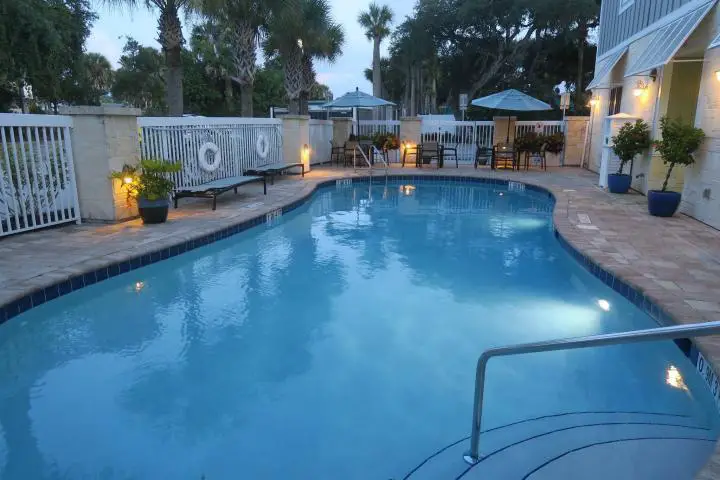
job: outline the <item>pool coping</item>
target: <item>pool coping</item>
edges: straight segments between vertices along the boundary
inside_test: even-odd
[[[449,175],[440,172],[420,175],[400,171],[385,175],[368,175],[364,173],[350,176],[343,171],[334,176],[311,179],[296,198],[281,206],[263,209],[254,217],[226,226],[215,228],[192,235],[178,238],[177,242],[152,251],[134,255],[128,251],[104,257],[101,266],[91,265],[66,279],[53,282],[41,287],[21,292],[18,297],[0,305],[0,324],[31,309],[59,297],[119,275],[162,261],[235,235],[256,226],[274,223],[279,217],[296,209],[309,201],[318,190],[330,186],[343,187],[358,183],[367,183],[378,180],[420,182],[441,181],[447,183],[505,185],[520,184],[524,188],[547,194],[553,201],[553,234],[563,248],[584,268],[612,289],[619,293],[661,325],[677,325],[682,323],[664,309],[657,300],[646,294],[642,288],[619,275],[613,273],[594,260],[561,231],[570,226],[567,218],[559,214],[564,200],[570,202],[566,192],[535,183],[530,179],[521,178],[516,180],[483,176]],[[675,342],[697,369],[702,354],[705,365],[715,373],[719,370],[705,359],[710,357],[703,347],[688,339]],[[713,467],[712,474],[717,475]],[[713,476],[706,478],[720,478]]]

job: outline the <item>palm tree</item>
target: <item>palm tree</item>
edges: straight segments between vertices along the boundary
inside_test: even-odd
[[[230,73],[232,66],[231,58],[233,49],[230,43],[230,29],[222,24],[208,20],[194,27],[192,33],[190,42],[193,51],[198,56],[197,60],[204,64],[207,74],[224,81],[225,90],[224,94],[226,103],[226,109],[229,114],[234,111],[232,80]]]
[[[111,65],[107,58],[101,54],[90,52],[83,55],[83,65],[85,69],[85,74],[94,95],[98,97],[106,94],[111,88],[113,80],[113,73]],[[97,101],[96,97],[94,100]]]
[[[380,63],[381,59],[380,54],[380,48],[382,41],[390,35],[390,26],[393,20],[393,12],[388,6],[384,5],[381,6],[374,2],[370,4],[368,11],[361,13],[358,18],[358,21],[365,30],[366,37],[373,41],[373,95],[377,97],[382,97],[382,81]]]
[[[227,26],[230,42],[232,46],[231,53],[233,80],[240,86],[241,94],[241,114],[245,117],[253,117],[253,92],[255,76],[257,68],[257,47],[266,30],[267,22],[273,11],[289,6],[290,0],[204,0],[204,10],[214,21]]]
[[[344,35],[342,28],[331,19],[329,6],[326,0],[298,0],[273,14],[268,24],[268,36],[264,45],[268,57],[279,56],[283,65],[285,87],[289,103],[290,114],[307,114],[307,104],[301,109],[303,94],[307,94],[312,86],[315,77],[313,63],[313,59],[326,59],[332,62],[341,54]]]
[[[158,41],[162,48],[165,58],[166,102],[168,106],[169,116],[180,116],[184,113],[183,106],[183,72],[181,55],[184,39],[179,14],[181,10],[189,9],[198,2],[191,0],[104,0],[105,3],[115,6],[129,6],[135,8],[141,1],[147,8],[158,10],[160,14],[158,22]]]

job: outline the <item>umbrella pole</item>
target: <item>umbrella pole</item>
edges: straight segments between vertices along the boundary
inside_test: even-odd
[[[511,116],[508,116],[507,133],[506,140],[506,144],[510,145],[509,144],[509,136],[510,130]]]

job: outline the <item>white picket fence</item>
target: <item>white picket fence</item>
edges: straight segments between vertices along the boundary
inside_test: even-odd
[[[181,162],[182,170],[173,176],[177,187],[194,186],[224,177],[239,176],[247,169],[268,164],[281,162],[283,158],[282,147],[281,119],[226,117],[138,117],[138,124],[140,131],[141,153],[143,159],[159,159],[171,162]],[[220,162],[212,172],[200,167],[199,157],[201,148],[209,144],[214,145],[218,150],[214,156],[210,150],[204,153],[209,164]]]
[[[80,222],[80,216],[71,142],[72,118],[67,116],[19,114],[0,114],[0,237],[7,235],[70,222]]]
[[[313,120],[310,120],[309,132],[310,140],[310,161],[311,165],[321,164],[330,161],[331,150],[333,135],[333,123],[329,120]]]
[[[430,121],[423,119],[421,130],[421,142],[438,142],[447,148],[456,148],[459,163],[474,163],[477,147],[492,147],[493,143],[495,124],[491,121]]]
[[[558,133],[562,133],[564,130],[564,121],[517,121],[515,124],[515,138],[519,138],[528,133],[533,132],[544,135],[552,135]]]

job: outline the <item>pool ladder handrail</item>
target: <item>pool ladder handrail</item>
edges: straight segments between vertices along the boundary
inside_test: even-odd
[[[353,150],[353,167],[355,172],[357,169],[356,161],[357,155],[358,150],[368,167],[370,172],[371,177],[372,175],[372,164],[369,160],[364,151],[360,146],[361,145],[355,145],[355,147]]]
[[[464,454],[464,460],[469,464],[474,465],[480,461],[479,445],[481,429],[485,378],[487,363],[491,358],[504,356],[551,351],[576,349],[590,347],[636,343],[653,341],[706,336],[720,334],[720,321],[654,328],[624,332],[572,338],[513,345],[488,349],[481,354],[477,361],[474,400],[471,440],[470,450]]]

